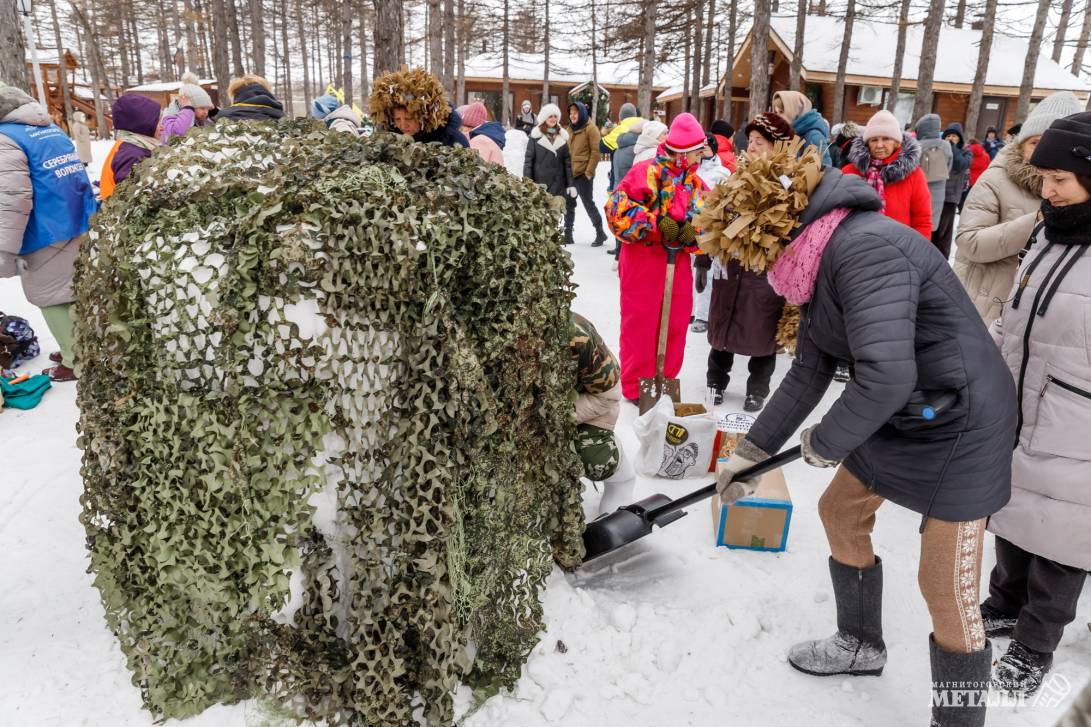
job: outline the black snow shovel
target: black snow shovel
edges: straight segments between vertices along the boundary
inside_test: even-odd
[[[676,256],[683,249],[684,244],[672,245],[665,240],[663,244],[667,254],[666,278],[659,322],[656,367],[656,374],[654,378],[640,378],[639,383],[639,413],[643,414],[655,406],[662,396],[667,395],[676,403],[680,402],[680,384],[677,378],[664,379],[664,368],[672,298]],[[673,235],[677,236],[677,224]]]
[[[675,521],[686,515],[683,509],[716,493],[716,482],[674,500],[663,494],[655,494],[588,523],[583,534],[585,550],[584,563],[621,548],[651,533],[654,526],[662,527]],[[737,474],[734,479],[744,480],[759,476],[779,468],[801,457],[801,447],[797,445]]]

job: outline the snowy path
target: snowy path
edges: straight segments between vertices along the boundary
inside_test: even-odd
[[[571,727],[672,727],[749,723],[849,725],[922,725],[927,723],[929,616],[916,584],[919,516],[889,504],[880,510],[875,541],[885,564],[885,626],[890,659],[883,677],[846,680],[809,677],[791,670],[783,655],[792,642],[833,632],[834,610],[826,566],[827,548],[815,505],[829,474],[797,463],[785,469],[795,504],[788,551],[778,554],[714,549],[708,507],[699,503],[683,520],[635,545],[622,556],[571,575],[553,572],[544,595],[548,628],[511,695],[494,697],[464,720],[466,727],[532,727],[556,723]],[[34,411],[0,413],[0,433],[6,446],[0,473],[0,576],[0,727],[134,727],[151,725],[115,640],[105,627],[97,593],[87,572],[80,513],[79,451],[75,448],[75,387],[60,383]],[[593,234],[581,211],[573,254],[579,288],[575,309],[591,319],[612,347],[618,340],[617,280],[603,251],[586,246]],[[1086,590],[1079,616],[1067,630],[1053,669],[1078,689],[1091,678],[1091,597]],[[259,704],[217,707],[182,723],[188,727],[248,727],[271,724]],[[1062,706],[992,709],[988,723],[998,727],[1053,726]],[[682,375],[684,400],[701,401],[707,345],[703,335],[691,334]],[[0,280],[0,310],[26,316],[41,336],[45,353],[54,349],[39,312],[26,304],[17,280]],[[676,495],[703,483],[699,480],[678,482],[640,480],[637,496],[658,492]],[[617,429],[629,453],[637,450],[630,426],[636,409],[626,403]],[[742,376],[729,387],[727,408],[742,408]],[[819,408],[824,411],[841,390],[836,384]],[[605,171],[598,176],[598,196],[604,199]],[[779,360],[775,384],[787,369],[787,359]],[[985,562],[986,576],[992,564],[991,536]],[[31,369],[47,366],[44,354]],[[588,492],[588,508],[598,501]]]

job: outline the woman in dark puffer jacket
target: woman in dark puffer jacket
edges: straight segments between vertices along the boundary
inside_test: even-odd
[[[769,272],[770,285],[802,310],[796,357],[787,376],[732,457],[717,463],[718,490],[727,504],[752,492],[755,483],[732,482],[733,475],[777,452],[817,406],[830,383],[837,360],[851,361],[855,376],[819,423],[802,431],[803,457],[812,466],[839,468],[818,504],[832,552],[829,562],[837,611],[837,632],[829,638],[801,643],[789,649],[788,660],[798,670],[817,675],[881,674],[886,660],[881,621],[882,565],[870,543],[877,508],[887,499],[922,515],[919,585],[932,617],[933,634],[929,641],[933,684],[963,682],[972,693],[990,680],[991,654],[977,606],[985,519],[1009,501],[1011,481],[1011,452],[1017,408],[1011,375],[949,265],[926,238],[881,214],[878,194],[859,178],[827,169],[810,196],[797,229]],[[934,702],[932,725],[983,725],[986,707]],[[944,393],[954,402],[929,422],[913,412],[912,403],[921,399],[937,402]],[[748,184],[740,174],[724,184]],[[952,697],[940,690],[938,700]]]

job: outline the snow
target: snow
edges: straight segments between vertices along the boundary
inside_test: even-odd
[[[175,92],[179,90],[182,85],[181,81],[172,81],[170,82],[162,82],[145,84],[128,88],[126,92]],[[204,86],[216,86],[216,79],[199,79],[199,85]]]
[[[787,551],[772,553],[716,549],[707,504],[700,503],[674,525],[570,575],[555,568],[542,595],[547,624],[514,689],[475,707],[467,687],[455,694],[466,727],[576,727],[741,724],[829,724],[837,727],[926,723],[929,706],[928,636],[931,619],[917,586],[919,516],[893,505],[882,508],[873,540],[885,564],[885,624],[889,661],[882,678],[821,679],[794,671],[784,655],[796,641],[830,635],[836,621],[826,565],[828,549],[815,507],[831,473],[796,462],[784,469],[795,505]],[[152,726],[114,636],[108,631],[87,564],[84,530],[79,522],[81,485],[74,384],[56,384],[36,410],[0,412],[0,425],[7,451],[0,480],[0,548],[4,589],[0,594],[0,725],[25,727]],[[616,351],[619,324],[617,277],[603,248],[588,247],[594,232],[582,210],[577,216],[574,280],[579,286],[573,309],[591,319]],[[1091,677],[1091,585],[1056,654],[1054,671],[1078,691]],[[263,704],[252,702],[213,708],[174,727],[243,727],[281,724]],[[26,369],[41,370],[55,345],[38,310],[26,303],[17,279],[0,279],[0,310],[27,317],[42,339],[43,354]],[[1001,707],[990,710],[991,727],[1052,726],[1073,696],[1054,706]],[[703,335],[691,334],[680,378],[685,401],[701,401],[708,346]],[[704,484],[704,477],[681,482],[638,478],[637,498],[661,491],[674,497]],[[631,457],[636,454],[635,407],[623,403],[617,433]],[[738,361],[724,410],[740,411],[744,392],[745,362]],[[804,426],[816,421],[841,391],[836,383]],[[596,177],[596,201],[605,202],[606,165]],[[994,559],[991,535],[985,552],[983,591]],[[599,495],[589,488],[584,497],[588,513],[596,508]],[[774,384],[788,371],[789,359],[780,357]],[[96,169],[110,142],[94,146]]]
[[[856,18],[846,74],[889,79],[893,74],[896,52],[897,24],[875,22]],[[934,82],[972,84],[976,73],[981,31],[944,25],[941,30],[934,72]],[[842,20],[833,16],[808,15],[807,19],[802,62],[806,71],[836,74],[844,29]],[[993,39],[986,79],[986,85],[1016,88],[1020,86],[1029,48],[1026,40],[996,33]],[[1078,78],[1052,60],[1046,52],[1040,52],[1036,68],[1034,88],[1079,91],[1091,90],[1091,83]],[[913,80],[919,68],[924,26],[911,24],[907,30],[902,79]],[[771,26],[789,51],[794,47],[795,17],[772,17]]]

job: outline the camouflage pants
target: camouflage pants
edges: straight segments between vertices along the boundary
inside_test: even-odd
[[[619,450],[612,431],[588,424],[580,424],[577,430],[576,449],[584,465],[584,473],[587,478],[593,481],[604,481],[614,474],[619,462]]]

